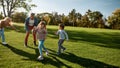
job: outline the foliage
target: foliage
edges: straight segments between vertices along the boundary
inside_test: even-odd
[[[108,23],[109,23],[111,28],[114,29],[120,29],[120,9],[116,9],[113,13],[113,15],[109,16],[108,19]]]
[[[10,17],[13,12],[15,12],[15,10],[19,8],[23,8],[28,11],[32,10],[31,9],[31,7],[36,7],[36,5],[35,4],[31,4],[27,3],[32,1],[33,0],[0,0],[0,6],[2,6],[4,15],[6,18],[6,16]]]
[[[24,23],[26,18],[27,18],[27,13],[25,12],[17,12],[13,14],[12,13],[12,17],[11,15],[13,21],[16,22],[20,22]]]

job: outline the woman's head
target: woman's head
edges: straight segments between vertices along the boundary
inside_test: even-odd
[[[31,12],[30,18],[33,19],[34,19],[34,15],[36,14],[32,13]]]

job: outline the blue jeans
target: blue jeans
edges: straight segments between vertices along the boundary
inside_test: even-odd
[[[58,53],[60,54],[61,53],[61,49],[65,49],[65,46],[64,48],[62,44],[64,43],[64,39],[59,39],[58,44]]]
[[[42,47],[46,52],[47,50],[44,46],[44,40],[39,40],[39,47],[38,45],[39,52],[41,57],[42,55]]]
[[[5,42],[4,30],[3,28],[1,29],[0,30],[0,35],[3,43],[4,42]]]

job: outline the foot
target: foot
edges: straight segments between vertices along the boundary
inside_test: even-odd
[[[63,50],[63,53],[66,49],[65,47]]]
[[[47,57],[49,53],[47,50],[46,53]]]
[[[40,56],[36,59],[38,60],[42,60],[45,59],[41,56]]]
[[[2,42],[3,45],[7,45],[7,43],[6,42]]]
[[[36,41],[34,41],[34,46],[38,46],[36,44]]]
[[[26,42],[24,45],[24,47],[27,47],[28,46]]]
[[[57,55],[60,55],[62,53],[57,52]]]

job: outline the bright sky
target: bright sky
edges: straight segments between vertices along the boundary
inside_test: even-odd
[[[91,9],[93,11],[99,11],[106,17],[112,14],[112,13],[115,9],[120,8],[120,0],[32,0],[32,3],[34,3],[38,6],[34,8],[30,11],[32,12],[39,13],[46,12],[50,12],[50,13],[55,11],[59,13],[60,14],[64,13],[65,15],[69,15],[68,14],[72,9],[76,9],[76,12],[78,12],[82,14],[82,15],[86,13],[85,12],[89,9]]]
[[[31,8],[33,9],[29,12],[40,13],[47,12],[51,13],[56,11],[57,12],[60,14],[64,13],[65,15],[69,15],[68,14],[72,9],[76,9],[76,12],[78,12],[82,14],[82,15],[86,13],[85,12],[89,9],[91,9],[93,11],[101,11],[99,12],[103,13],[104,17],[110,16],[115,9],[120,8],[120,0],[32,0],[32,3],[36,4],[38,6],[34,8]],[[20,9],[19,11],[21,11]]]

